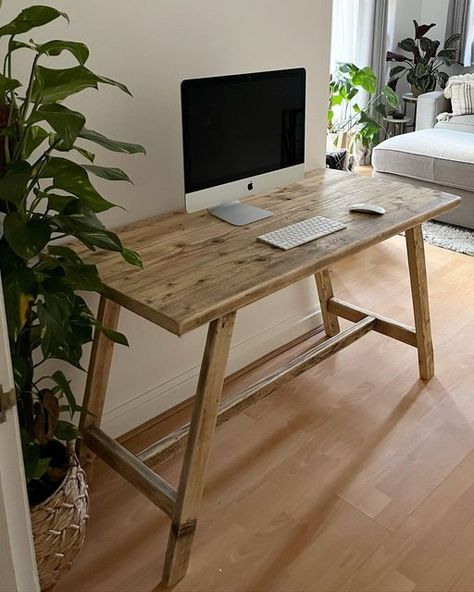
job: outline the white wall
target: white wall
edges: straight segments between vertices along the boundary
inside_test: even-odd
[[[99,163],[123,166],[135,181],[135,186],[98,184],[107,196],[125,206],[128,213],[118,209],[106,214],[105,220],[113,226],[182,207],[183,184],[180,127],[179,84],[185,78],[300,66],[308,68],[308,86],[307,169],[323,166],[324,156],[331,2],[327,0],[148,0],[132,3],[125,0],[71,0],[43,1],[69,13],[72,22],[69,28],[62,23],[50,24],[47,37],[84,40],[91,48],[90,67],[98,72],[126,82],[135,94],[134,101],[107,87],[99,93],[88,90],[70,104],[83,110],[88,117],[88,125],[114,137],[144,143],[148,153],[146,157],[120,157],[106,153],[99,153]],[[129,337],[131,350],[119,349],[114,361],[104,424],[115,434],[126,431],[193,393],[205,331],[199,330],[179,340],[125,312],[120,327]],[[308,280],[243,311],[239,316],[231,359],[232,371],[318,323],[313,281]],[[13,16],[19,7],[34,3],[5,0],[1,14],[3,19]],[[45,35],[32,34],[38,41]],[[80,391],[82,378],[77,383]]]

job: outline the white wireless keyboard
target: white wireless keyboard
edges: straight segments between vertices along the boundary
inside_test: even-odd
[[[258,237],[257,240],[286,251],[339,231],[345,229],[345,225],[337,221],[320,216],[318,216],[281,228]]]

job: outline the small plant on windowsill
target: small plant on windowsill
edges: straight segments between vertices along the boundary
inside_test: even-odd
[[[113,181],[131,181],[122,169],[93,165],[95,158],[89,147],[91,143],[112,151],[131,154],[145,152],[142,146],[109,139],[100,133],[87,128],[84,115],[67,107],[63,101],[85,89],[96,89],[102,84],[111,85],[130,95],[128,89],[119,82],[95,74],[85,66],[90,52],[82,42],[56,40],[38,44],[23,35],[56,19],[67,18],[65,14],[50,6],[32,6],[25,9],[12,21],[0,27],[0,41],[3,45],[3,69],[0,74],[0,261],[7,315],[10,347],[16,387],[26,477],[31,507],[36,505],[52,495],[65,490],[64,480],[71,470],[67,455],[67,445],[80,436],[74,422],[74,415],[80,410],[68,380],[59,366],[65,362],[80,369],[83,346],[91,341],[94,329],[102,330],[108,338],[121,344],[128,343],[122,334],[102,328],[79,292],[102,292],[102,285],[96,266],[85,263],[75,251],[64,244],[67,238],[76,239],[91,250],[102,249],[119,252],[129,264],[141,266],[141,260],[136,253],[124,247],[118,237],[100,222],[97,215],[115,206],[97,191],[90,179],[90,175]],[[30,52],[32,64],[28,80],[22,81],[14,74],[17,55]],[[73,67],[54,69],[54,58],[66,52],[70,54],[76,63]],[[52,585],[51,578],[41,582],[44,588]],[[50,544],[47,553],[57,562]],[[43,373],[45,361],[52,371]],[[59,570],[54,568],[54,580]]]

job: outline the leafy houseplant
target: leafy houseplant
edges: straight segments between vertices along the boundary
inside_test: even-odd
[[[359,68],[351,63],[339,63],[330,81],[329,90],[328,133],[336,137],[335,146],[341,148],[352,148],[355,142],[359,142],[365,147],[369,147],[377,143],[383,129],[382,122],[382,117],[386,117],[389,111],[399,109],[399,99],[393,90],[388,86],[384,86],[381,91],[377,93],[377,77],[370,67]],[[364,93],[367,98],[364,107],[360,107],[360,98]]]
[[[444,66],[449,67],[456,62],[458,51],[457,46],[461,36],[457,34],[450,37],[444,42],[444,47],[440,50],[441,43],[430,39],[426,35],[436,24],[420,25],[414,20],[415,38],[405,38],[397,46],[409,55],[387,51],[387,61],[399,63],[390,70],[391,86],[395,88],[399,80],[406,76],[408,83],[412,86],[412,91],[415,96],[428,92],[434,91],[439,83],[441,88],[445,88],[449,78],[448,74],[440,69]]]
[[[18,403],[26,477],[31,506],[37,504],[57,489],[67,470],[64,444],[79,436],[72,420],[79,409],[69,382],[58,364],[65,362],[80,369],[83,346],[91,341],[94,328],[102,329],[109,339],[122,344],[128,343],[122,334],[102,328],[78,291],[101,292],[102,286],[96,267],[84,262],[74,250],[64,244],[64,239],[75,238],[91,250],[103,249],[119,252],[129,264],[141,266],[139,255],[124,247],[116,234],[106,229],[97,216],[115,205],[99,194],[90,180],[90,175],[110,180],[131,181],[121,169],[93,165],[95,157],[88,146],[92,143],[112,151],[131,154],[145,152],[142,146],[109,139],[100,133],[87,128],[84,115],[65,106],[63,101],[85,89],[96,89],[102,84],[112,85],[129,94],[128,89],[120,83],[94,73],[85,66],[90,52],[82,42],[54,40],[41,44],[25,40],[22,35],[67,15],[50,6],[32,6],[25,9],[13,20],[0,28],[0,39],[4,44],[3,69],[0,74],[0,264],[7,312],[9,337]],[[14,65],[17,54],[30,52],[32,62],[29,78],[23,83],[14,76]],[[48,64],[65,51],[71,53],[75,66],[55,70]],[[46,360],[59,360],[54,372],[42,373]]]

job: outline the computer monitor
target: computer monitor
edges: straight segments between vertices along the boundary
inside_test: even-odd
[[[238,200],[243,197],[265,192],[301,180],[304,176],[306,81],[305,68],[186,80],[181,85],[186,212],[196,212],[207,208],[214,215],[234,225],[244,225],[271,216],[271,212],[242,204]]]

